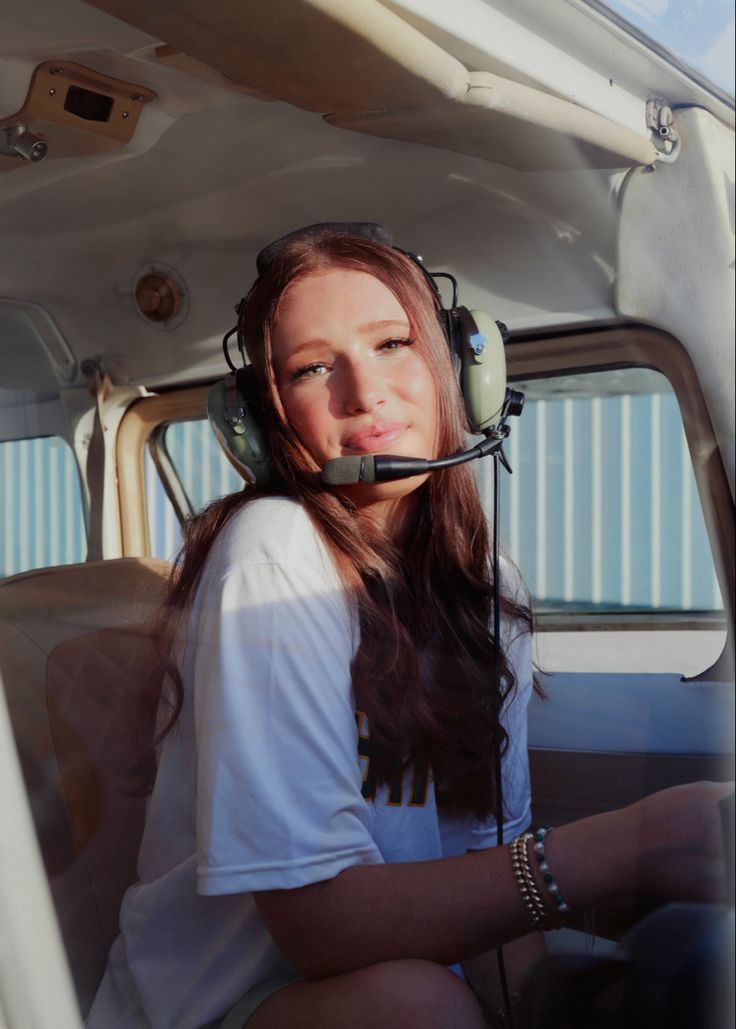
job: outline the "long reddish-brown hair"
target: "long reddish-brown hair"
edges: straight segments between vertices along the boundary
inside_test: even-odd
[[[454,810],[486,815],[495,809],[494,754],[506,744],[505,732],[494,720],[492,697],[494,662],[498,659],[503,701],[515,687],[514,671],[492,631],[492,577],[489,530],[469,465],[436,472],[414,493],[413,526],[402,543],[384,537],[347,497],[321,485],[318,466],[286,418],[274,375],[271,342],[281,300],[294,282],[334,266],[372,274],[392,292],[407,314],[413,339],[437,386],[438,454],[448,454],[464,448],[466,424],[463,402],[446,340],[438,319],[439,304],[420,269],[404,253],[370,239],[345,234],[344,230],[289,238],[249,291],[240,331],[258,380],[271,455],[280,484],[276,490],[301,502],[333,557],[353,603],[360,627],[360,641],[351,669],[356,708],[367,716],[371,743],[371,771],[376,784],[394,784],[411,764],[422,775],[431,770],[440,803]],[[211,546],[220,530],[239,509],[259,496],[259,492],[249,489],[214,502],[185,527],[185,541],[173,573],[169,593],[156,619],[156,634],[168,640],[190,605]],[[532,631],[530,610],[510,597],[502,598],[503,616],[517,623],[517,632]],[[183,701],[179,673],[172,669],[174,722]]]

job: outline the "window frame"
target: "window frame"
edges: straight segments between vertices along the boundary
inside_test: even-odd
[[[734,569],[736,565],[736,545],[733,532],[734,505],[721,455],[701,387],[689,356],[680,342],[663,331],[640,325],[629,325],[617,328],[585,329],[566,334],[539,333],[515,336],[506,347],[508,382],[636,367],[653,369],[666,377],[676,397],[704,519],[713,562],[724,603],[725,620],[730,636],[734,621]],[[538,616],[538,631],[567,631],[675,628],[709,629],[723,626],[723,619],[678,612],[603,613],[581,612],[543,613]]]
[[[122,548],[122,557],[149,557],[151,552],[145,482],[145,450],[151,436],[159,428],[171,422],[206,417],[206,401],[211,383],[171,391],[139,399],[127,410],[120,424],[116,444],[116,459],[118,470],[118,495]]]
[[[564,333],[552,331],[514,334],[506,348],[508,382],[635,367],[650,368],[663,374],[669,382],[677,400],[705,523],[713,562],[723,598],[727,628],[731,637],[735,605],[736,544],[733,537],[734,503],[708,410],[693,364],[681,343],[666,332],[640,324],[589,329],[584,328]],[[150,556],[150,548],[145,495],[144,458],[146,443],[158,427],[173,422],[206,416],[206,398],[211,384],[175,390],[139,400],[126,412],[119,429],[117,448],[120,513],[124,556]],[[601,630],[710,629],[723,627],[723,618],[685,612],[602,613],[593,611],[539,613],[537,629],[541,632]]]

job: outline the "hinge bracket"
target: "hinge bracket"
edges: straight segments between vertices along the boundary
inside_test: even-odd
[[[652,134],[653,142],[660,155],[660,160],[669,161],[674,160],[679,152],[680,138],[675,126],[673,112],[669,103],[663,97],[652,97],[646,101],[646,125]]]

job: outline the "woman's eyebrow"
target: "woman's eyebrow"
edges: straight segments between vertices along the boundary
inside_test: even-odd
[[[409,323],[408,319],[387,319],[385,320],[379,320],[367,323],[360,326],[358,331],[363,332],[373,331],[394,326],[398,326],[404,328],[409,328]]]
[[[393,327],[397,327],[406,330],[410,328],[408,320],[390,319],[369,322],[359,326],[357,331],[362,334]],[[317,337],[301,342],[292,350],[284,360],[286,361],[291,360],[298,356],[305,351],[322,346],[328,347],[332,344],[330,340],[322,337]]]
[[[277,355],[274,355],[274,364],[282,364],[294,359],[300,355],[305,351],[323,346],[329,346],[329,341],[321,337],[317,337],[312,339],[304,341],[291,350],[285,357],[280,359]]]
[[[376,320],[362,324],[357,327],[357,332],[361,334],[368,333],[388,328],[397,327],[404,329],[409,329],[409,319],[384,319],[382,320]],[[317,337],[303,342],[296,347],[292,353],[295,354],[311,346],[330,345],[330,340],[322,337]]]

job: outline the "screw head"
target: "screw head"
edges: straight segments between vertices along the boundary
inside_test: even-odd
[[[474,354],[479,356],[485,351],[487,342],[485,337],[481,333],[477,333],[470,336],[468,342]]]
[[[127,119],[129,116],[129,112],[127,111],[123,111],[122,113],[122,117],[123,119]]]
[[[142,94],[138,93],[136,93],[131,95],[131,100],[136,101],[141,101],[144,99]]]
[[[55,96],[57,91],[55,88],[50,88],[48,92],[49,92],[49,96]]]

